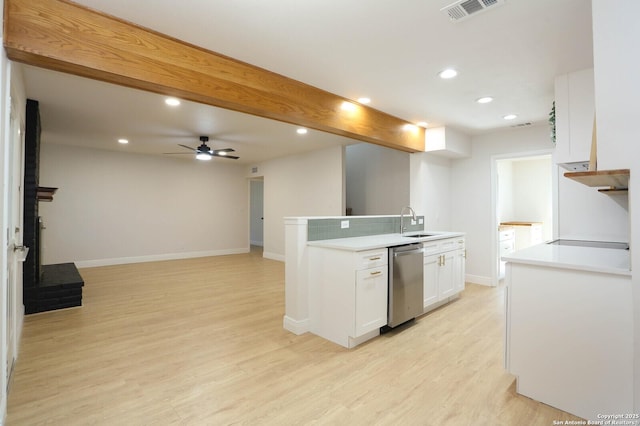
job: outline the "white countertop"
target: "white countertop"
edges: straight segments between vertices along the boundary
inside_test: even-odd
[[[403,236],[398,233],[392,234],[382,234],[369,236],[310,241],[306,244],[310,246],[336,249],[352,251],[359,251],[370,250],[407,244],[421,242],[425,242],[442,239],[462,236],[465,234],[460,232],[424,231],[417,232],[408,232]],[[429,237],[414,238],[406,236],[415,234],[431,234]]]
[[[630,254],[629,250],[620,249],[543,244],[539,244],[502,256],[502,260],[509,262],[569,269],[624,275],[631,275],[630,266]]]

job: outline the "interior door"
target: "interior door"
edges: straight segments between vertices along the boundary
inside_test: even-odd
[[[264,222],[264,181],[261,179],[252,179],[250,182],[250,244],[256,246],[264,246],[264,228],[263,230]]]
[[[25,259],[28,251],[23,245],[23,190],[24,162],[24,125],[20,122],[19,115],[15,113],[15,106],[11,101],[10,126],[11,141],[8,148],[9,152],[10,166],[7,171],[8,207],[8,215],[7,228],[8,234],[6,250],[7,260],[7,290],[6,299],[7,307],[6,311],[7,361],[6,369],[8,382],[15,361],[18,329],[18,316],[22,314],[18,308],[22,300],[22,263]]]

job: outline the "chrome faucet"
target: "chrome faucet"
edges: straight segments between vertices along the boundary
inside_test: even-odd
[[[406,226],[404,226],[404,213],[407,208],[410,212],[414,221],[417,221],[416,213],[415,212],[410,206],[407,206],[402,208],[400,215],[400,234],[402,235],[406,229]]]

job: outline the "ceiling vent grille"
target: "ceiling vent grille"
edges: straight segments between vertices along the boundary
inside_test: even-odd
[[[483,12],[490,8],[504,4],[505,0],[459,0],[452,4],[441,9],[441,11],[447,14],[451,21],[458,22],[468,18],[475,14]]]

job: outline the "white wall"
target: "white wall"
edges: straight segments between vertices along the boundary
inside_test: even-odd
[[[513,161],[513,169],[514,189],[513,193],[514,201],[514,216],[513,220],[538,221],[542,222],[551,217],[551,212],[549,208],[551,203],[552,186],[551,171],[551,157],[545,159],[525,160]]]
[[[628,199],[626,195],[619,195],[611,196],[602,194],[595,189],[564,177],[562,168],[558,184],[558,227],[559,237],[565,239],[573,239],[607,241],[618,241],[627,242],[629,238],[629,226]],[[602,169],[599,163],[598,168]]]
[[[451,229],[466,233],[467,260],[466,265],[467,280],[490,284],[495,261],[492,257],[492,242],[495,237],[491,234],[496,232],[495,218],[492,217],[491,195],[491,165],[492,157],[497,155],[539,151],[553,148],[547,124],[529,127],[506,129],[483,135],[474,137],[472,141],[472,157],[452,161],[452,182],[451,186],[452,200],[452,214]]]
[[[635,54],[637,42],[640,38],[640,27],[637,22],[637,17],[640,13],[640,3],[635,0],[620,0],[613,3],[607,0],[592,0],[593,23],[595,98],[597,115],[598,153],[598,169],[605,169],[631,168],[629,199],[630,237],[632,269],[636,269],[640,262],[640,225],[638,221],[640,209],[640,171],[637,166],[640,162],[640,151],[638,125],[640,117],[637,101],[640,96],[640,85],[638,81],[638,72],[640,68],[640,56]],[[632,280],[634,316],[634,412],[640,411],[640,274],[633,273]]]
[[[46,227],[43,237],[43,260],[45,264],[75,262],[80,266],[86,266],[243,252],[248,250],[248,187],[242,166],[218,162],[202,162],[49,144],[43,142],[41,149],[40,185],[60,188],[51,203],[41,202],[39,208]]]
[[[543,240],[550,240],[552,236],[553,213],[552,208],[553,185],[552,172],[552,160],[550,155],[543,159],[520,160],[513,161],[513,217],[509,220],[520,221],[543,222]]]
[[[382,215],[399,214],[403,207],[409,205],[410,197],[410,154],[404,152],[367,143],[346,146],[346,197],[347,207],[352,207],[352,215]]]
[[[410,204],[418,215],[425,215],[425,229],[432,231],[464,231],[452,228],[451,215],[452,198],[451,191],[451,161],[447,158],[428,153],[415,153],[410,155],[410,171],[411,181]]]
[[[515,220],[513,190],[513,161],[510,159],[506,159],[502,160],[498,160],[496,164],[496,170],[498,182],[496,203],[497,221],[498,223]]]
[[[297,216],[335,216],[344,214],[343,159],[343,147],[339,146],[276,159],[260,164],[256,174],[264,177],[264,256],[273,259],[284,260],[284,217]]]

